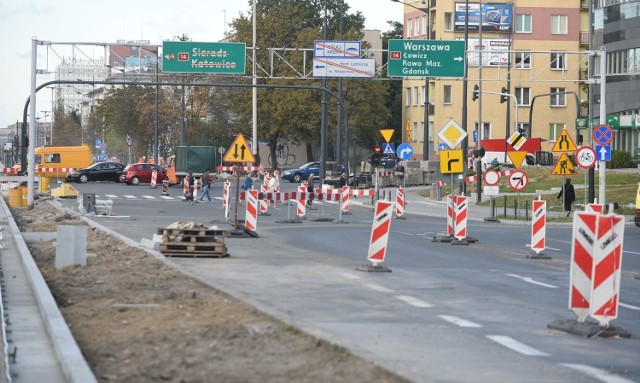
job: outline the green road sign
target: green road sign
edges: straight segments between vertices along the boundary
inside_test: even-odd
[[[168,73],[200,73],[223,74],[244,74],[246,65],[246,43],[236,43],[220,42],[216,43],[183,41],[163,41],[163,72]]]
[[[388,77],[464,77],[465,67],[465,50],[464,41],[428,40],[389,40],[388,51],[389,51],[388,72]]]

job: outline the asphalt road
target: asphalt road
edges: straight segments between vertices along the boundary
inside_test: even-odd
[[[367,264],[367,251],[373,216],[372,206],[360,204],[368,199],[358,198],[349,215],[341,217],[348,223],[316,222],[317,218],[339,219],[337,204],[329,203],[317,204],[303,223],[276,223],[281,219],[294,217],[296,207],[283,205],[258,218],[257,238],[227,239],[230,257],[222,259],[172,258],[173,262],[191,275],[242,299],[306,331],[347,347],[352,351],[416,382],[640,382],[640,280],[633,277],[640,275],[640,228],[627,224],[625,233],[619,314],[611,323],[630,332],[632,338],[590,339],[546,328],[552,321],[577,318],[568,308],[569,272],[572,233],[570,224],[548,224],[546,253],[551,260],[529,260],[530,225],[520,223],[484,223],[480,219],[487,211],[472,208],[468,234],[479,241],[466,246],[432,242],[433,236],[446,230],[445,205],[441,202],[425,200],[408,191],[406,219],[392,219],[386,260],[382,264],[391,269],[391,273],[365,272],[356,269]],[[135,240],[152,237],[157,229],[184,219],[228,227],[221,208],[222,185],[219,181],[211,192],[214,201],[191,205],[179,199],[180,189],[170,188],[171,199],[162,197],[161,189],[106,183],[75,185],[81,192],[95,193],[98,199],[112,199],[114,216],[95,218],[97,222]],[[77,209],[77,200],[65,200],[64,204]],[[282,182],[283,191],[292,190],[294,185]],[[243,205],[238,216],[244,218]]]

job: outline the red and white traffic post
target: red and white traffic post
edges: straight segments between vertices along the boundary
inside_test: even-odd
[[[446,233],[449,237],[454,235],[454,195],[448,194],[450,195],[447,195],[446,203],[447,207],[447,229]]]
[[[542,259],[548,259],[552,258],[541,253],[546,249],[546,218],[547,214],[546,205],[546,201],[540,199],[538,200],[534,200],[532,205],[533,209],[531,229],[531,237],[530,248],[536,253],[527,258]]]
[[[259,200],[259,204],[260,210],[261,215],[270,215],[266,212],[268,211],[269,200],[266,199],[266,195],[269,189],[269,187],[267,183],[262,183],[261,186],[261,190],[264,197],[263,198]]]
[[[254,231],[257,229],[257,223],[258,201],[258,190],[247,190],[246,193],[246,202],[245,225],[246,229]]]
[[[154,170],[152,170],[151,179],[151,186],[152,188],[156,188],[157,176],[157,172],[154,168]]]
[[[296,197],[297,205],[297,210],[296,215],[299,220],[303,218],[306,214],[306,185],[300,185],[299,187],[298,185],[297,199]]]
[[[575,214],[573,229],[572,258],[570,272],[570,285],[569,307],[578,317],[578,322],[585,322],[587,315],[597,320],[601,326],[606,327],[611,319],[617,318],[618,308],[624,233],[624,217],[614,214],[602,214],[590,212],[579,212]]]
[[[223,207],[225,210],[224,215],[227,220],[230,216],[230,189],[231,185],[230,181],[225,181],[223,191]]]
[[[404,215],[405,213],[405,189],[402,187],[397,187],[395,209],[397,219],[405,219]]]
[[[366,265],[356,269],[363,271],[391,271],[390,269],[378,265],[385,260],[391,219],[393,212],[393,203],[389,201],[379,200],[376,203],[374,219],[373,220],[367,259],[373,264],[371,265]]]
[[[468,197],[464,196],[454,196],[454,237],[459,241],[452,241],[452,244],[468,244],[468,242],[464,241],[467,236],[468,203]]]

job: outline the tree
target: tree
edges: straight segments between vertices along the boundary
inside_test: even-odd
[[[275,158],[278,141],[285,140],[297,143],[304,142],[317,146],[320,142],[321,92],[297,89],[258,89],[258,133],[261,140],[268,140],[271,154]],[[305,48],[313,47],[314,40],[323,39],[322,29],[324,17],[323,7],[325,0],[280,1],[276,0],[259,1],[256,18],[258,34],[257,64],[262,68],[268,68],[269,53],[266,48],[272,47]],[[358,137],[373,137],[388,119],[389,114],[384,102],[388,89],[386,84],[374,81],[358,80],[344,80],[343,99],[349,110],[351,132],[357,132]],[[251,89],[234,89],[227,90],[229,99],[233,99],[233,112],[240,126],[245,127],[245,135],[251,124]],[[344,4],[343,24],[347,32],[342,36],[346,40],[361,40],[364,18],[360,13],[348,14],[348,5]],[[232,22],[233,29],[227,36],[232,41],[252,41],[252,20],[250,16],[241,15]],[[339,32],[340,6],[344,3],[339,0],[327,0],[328,27],[327,39],[334,39]],[[274,84],[320,86],[319,82],[303,80],[271,79],[262,76],[259,83]],[[329,127],[329,139],[335,136],[335,123],[337,116],[337,103],[329,97],[327,122]],[[278,73],[285,77],[295,77],[296,73],[284,64],[276,63]],[[304,55],[293,52],[289,58],[289,62],[302,66]],[[337,81],[328,81],[328,87],[334,91],[337,86]],[[305,70],[310,73],[312,62],[307,62]]]

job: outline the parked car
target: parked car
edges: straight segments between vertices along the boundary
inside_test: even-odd
[[[282,173],[281,178],[285,180],[289,180],[291,182],[298,183],[303,180],[307,180],[312,173],[316,176],[319,176],[320,168],[320,161],[310,162],[296,169],[287,170]],[[336,178],[338,177],[340,173],[345,172],[345,167],[342,165],[337,165],[335,161],[326,161],[326,171],[331,171]]]
[[[68,173],[65,179],[68,182],[72,182],[85,183],[91,181],[107,181],[120,182],[120,178],[126,165],[115,162],[98,162],[86,168],[72,171]]]
[[[167,178],[167,173],[166,169],[158,165],[147,163],[135,163],[127,166],[124,170],[121,179],[124,182],[129,185],[137,185],[141,183],[150,183],[152,178],[152,170],[157,171],[156,182],[160,183]]]

